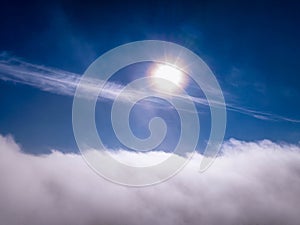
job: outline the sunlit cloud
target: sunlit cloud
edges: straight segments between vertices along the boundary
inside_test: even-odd
[[[203,156],[197,153],[186,167],[175,177],[159,185],[141,188],[128,188],[111,183],[93,173],[78,154],[66,154],[53,150],[51,154],[41,155],[32,155],[24,153],[19,145],[9,136],[0,136],[0,216],[2,224],[19,225],[63,225],[67,224],[80,225],[107,224],[161,224],[165,225],[194,224],[222,224],[226,225],[241,224],[298,224],[300,219],[299,211],[300,205],[300,147],[295,145],[277,144],[267,140],[256,142],[244,142],[232,139],[222,145],[222,154],[208,170],[203,173],[198,172],[200,162]],[[137,160],[146,164],[151,164],[164,158],[171,153],[159,152],[137,153],[121,150],[115,153],[122,161],[136,163]]]

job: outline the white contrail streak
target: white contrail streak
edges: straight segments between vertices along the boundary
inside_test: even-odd
[[[31,86],[47,92],[49,92],[61,95],[74,96],[77,86],[81,80],[81,75],[74,73],[54,68],[32,64],[14,57],[11,57],[9,54],[5,53],[0,53],[0,80],[23,84]],[[300,120],[290,118],[270,113],[253,110],[227,103],[226,108],[231,111],[233,111],[251,116],[261,120],[285,121],[295,123],[300,123]],[[101,93],[101,98],[113,100],[121,93],[124,87],[123,85],[112,82],[106,82]],[[101,80],[84,79],[85,92],[83,97],[91,98],[97,96],[98,96],[99,86],[105,83]],[[208,102],[205,98],[189,96],[191,100],[198,104],[209,106]],[[140,90],[132,90],[121,98],[126,101],[130,101],[132,95],[139,95]],[[224,107],[218,102],[212,102],[210,107]],[[172,93],[172,97],[179,98],[185,100],[185,97]],[[154,99],[150,99],[150,101],[155,101]]]

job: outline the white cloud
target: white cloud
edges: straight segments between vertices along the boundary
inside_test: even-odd
[[[183,171],[170,180],[161,184],[144,188],[127,188],[110,183],[94,174],[84,162],[80,155],[72,154],[64,154],[55,150],[51,154],[36,156],[24,153],[11,137],[0,137],[0,224],[11,225],[61,225],[70,224],[74,225],[127,224],[161,224],[165,225],[194,224],[202,224],[206,225],[215,224],[299,224],[300,218],[299,210],[300,206],[300,147],[284,144],[280,145],[269,141],[255,142],[243,142],[235,140],[230,140],[223,145],[223,155],[217,158],[214,164],[204,173],[198,173],[201,155],[197,154]],[[132,156],[128,153],[120,153],[125,161],[139,157],[146,162],[148,157],[151,163],[154,157],[160,158],[160,154],[152,154],[142,153]]]

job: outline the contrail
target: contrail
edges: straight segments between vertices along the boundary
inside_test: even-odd
[[[3,53],[0,56],[0,79],[5,81],[9,81],[22,84],[28,85],[39,89],[44,91],[62,95],[74,96],[76,88],[79,83],[81,79],[81,75],[58,69],[29,63],[14,57],[9,57],[7,54]],[[122,86],[111,82],[110,82],[105,85],[106,88],[103,91],[103,96],[107,98],[114,98],[117,93],[121,90]],[[93,93],[97,93],[97,85],[99,85],[99,80],[85,80],[86,91],[88,96]]]
[[[5,52],[1,52],[0,55],[0,80],[28,85],[40,89],[40,90],[57,94],[69,96],[73,97],[75,93],[77,86],[81,80],[81,75],[63,70],[29,63],[18,58],[11,56]],[[104,84],[104,81],[97,79],[84,79],[84,84],[83,82],[85,92],[83,97],[90,98],[98,96],[99,89],[99,85],[104,85],[104,87],[101,92],[101,98],[113,100],[121,93],[125,86],[123,85],[112,82],[107,82]],[[226,106],[227,110],[233,111],[251,116],[261,120],[284,121],[295,123],[300,123],[300,120],[294,119],[270,113],[253,110],[227,103]],[[211,106],[205,98],[189,96],[189,99],[193,100],[195,103],[212,107],[224,107],[221,103],[213,102]],[[140,90],[133,90],[127,92],[127,96],[122,96],[124,101],[130,101],[132,95],[139,95]],[[187,97],[172,94],[172,97],[180,98],[184,100]],[[151,99],[149,101],[155,101],[157,100]]]

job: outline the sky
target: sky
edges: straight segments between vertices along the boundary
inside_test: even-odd
[[[105,223],[120,224],[122,220],[115,217],[114,208],[118,209],[126,224],[134,224],[140,220],[145,224],[194,224],[217,224],[221,221],[226,224],[297,224],[300,218],[293,208],[299,208],[299,192],[296,188],[299,184],[300,104],[298,100],[300,96],[300,29],[300,4],[296,1],[110,1],[5,1],[1,1],[0,27],[0,136],[1,162],[0,182],[5,185],[0,188],[0,196],[6,197],[6,204],[0,204],[4,224],[18,224],[21,220],[28,224],[39,224],[46,221],[50,224],[82,224]],[[97,58],[112,49],[124,44],[144,40],[157,40],[175,43],[188,49],[200,57],[212,71],[221,88],[225,100],[227,117],[224,141],[221,145],[221,156],[217,157],[215,166],[200,178],[193,169],[202,158],[211,132],[211,110],[205,99],[205,94],[193,79],[186,78],[185,91],[193,98],[200,123],[200,132],[196,147],[196,155],[184,171],[167,182],[149,189],[127,189],[102,180],[89,170],[80,157],[80,151],[73,132],[72,117],[73,98],[80,80],[87,69]],[[180,115],[170,103],[152,98],[143,100],[132,108],[128,122],[135,136],[142,139],[149,137],[150,133],[148,126],[151,119],[158,116],[164,120],[168,129],[164,140],[152,151],[135,155],[130,148],[120,141],[115,133],[111,121],[111,110],[116,96],[122,88],[138,78],[147,78],[157,65],[154,61],[131,64],[117,71],[105,86],[104,96],[100,97],[95,106],[95,119],[97,132],[106,147],[122,160],[148,162],[168,156],[175,149],[181,130]],[[90,79],[86,91],[88,97],[95,95],[95,80]],[[32,190],[28,197],[17,193],[18,187],[26,185]],[[89,186],[100,186],[101,194],[94,187],[95,199],[85,193]],[[17,206],[17,217],[11,218],[17,202],[31,205],[28,209]],[[110,202],[109,198],[116,194],[121,201],[104,206],[100,202]],[[28,198],[36,195],[45,197],[43,205]],[[136,215],[139,208],[150,204],[149,212]],[[171,189],[170,196],[164,196],[160,205],[158,195]],[[82,211],[82,220],[70,215]],[[31,211],[39,211],[38,218],[31,217]],[[169,207],[159,220],[161,208]],[[49,209],[57,204],[62,204],[54,212]],[[58,215],[56,222],[51,220],[51,213]],[[126,204],[132,201],[134,206],[128,210]],[[13,168],[9,165],[15,161],[20,166]],[[197,208],[197,201],[208,205]],[[290,195],[284,192],[285,188],[292,188]],[[128,98],[133,97],[137,92],[130,91]],[[17,180],[23,176],[32,182]],[[216,211],[211,202],[219,202]],[[79,197],[86,201],[80,205]],[[214,186],[210,192],[205,187]],[[100,207],[101,214],[94,213]],[[226,171],[223,177],[218,173]],[[62,214],[63,207],[68,209]],[[241,216],[246,210],[248,214]]]
[[[233,138],[250,141],[267,139],[292,143],[299,142],[300,123],[287,120],[299,120],[299,83],[299,24],[298,5],[292,2],[285,3],[264,1],[244,3],[230,2],[223,3],[213,1],[201,2],[168,1],[156,2],[129,2],[125,4],[94,3],[90,0],[84,3],[76,2],[25,2],[4,1],[1,22],[2,35],[0,41],[2,60],[15,58],[31,64],[73,73],[80,76],[95,59],[112,48],[129,42],[148,39],[169,41],[182,45],[199,55],[215,74],[225,96],[226,104],[286,118],[273,121],[273,117],[261,119],[227,110],[227,126],[225,139]],[[1,134],[12,134],[29,151],[46,151],[50,148],[59,148],[71,151],[76,147],[72,132],[71,115],[72,97],[48,92],[34,86],[6,80],[3,67],[1,70],[0,111]],[[203,116],[203,127],[207,122],[207,117]],[[204,127],[203,133],[210,127]],[[44,132],[39,131],[47,126]],[[207,138],[204,133],[203,140]]]

